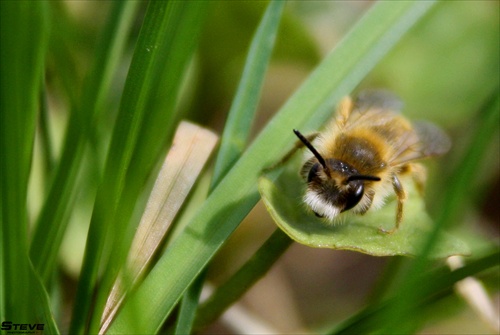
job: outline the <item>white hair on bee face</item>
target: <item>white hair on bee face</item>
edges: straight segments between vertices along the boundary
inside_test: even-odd
[[[321,216],[325,217],[326,219],[333,220],[341,211],[341,209],[325,201],[326,200],[316,192],[308,190],[304,196],[304,200],[305,204],[309,206],[314,212]]]

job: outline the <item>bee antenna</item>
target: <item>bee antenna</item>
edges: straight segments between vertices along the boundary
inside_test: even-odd
[[[375,176],[367,175],[352,175],[347,178],[346,183],[351,182],[349,181],[360,180],[375,181],[379,181],[382,179],[380,178]]]
[[[293,131],[298,138],[299,138],[301,142],[303,142],[306,147],[311,151],[318,160],[319,162],[323,167],[325,170],[327,167],[326,162],[324,159],[319,153],[307,139],[307,138],[302,135],[298,130],[294,129],[293,130]]]

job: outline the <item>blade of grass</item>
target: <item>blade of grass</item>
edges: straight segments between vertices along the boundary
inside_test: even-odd
[[[478,279],[474,277],[468,277],[463,280],[456,283],[455,288],[456,293],[460,296],[481,320],[493,330],[497,333],[500,333],[500,319],[498,318],[499,312],[494,303],[490,298],[482,282]],[[459,256],[452,256],[447,259],[446,262],[448,266],[451,270],[455,270],[458,268],[463,267],[464,263],[463,257]]]
[[[36,306],[37,314],[39,317],[36,321],[41,319],[44,326],[44,332],[49,334],[53,334],[55,335],[60,334],[57,324],[54,318],[54,314],[51,310],[50,305],[50,298],[42,282],[40,276],[36,272],[32,264],[30,264],[31,286],[36,294]],[[34,319],[30,322],[33,323]]]
[[[432,251],[438,241],[441,232],[446,228],[451,226],[458,220],[466,205],[466,200],[471,191],[471,187],[479,165],[487,152],[488,144],[497,130],[500,119],[500,100],[497,88],[493,93],[485,109],[485,113],[469,147],[463,157],[462,161],[450,177],[449,187],[446,192],[440,215],[433,230],[429,235],[420,255],[410,267],[398,291],[399,303],[395,304],[392,309],[388,310],[388,322],[382,330],[388,333],[401,332],[402,321],[411,313],[415,301],[420,297],[423,286],[419,285],[420,279],[419,275],[429,266],[428,256]]]
[[[161,244],[179,210],[184,202],[216,144],[219,137],[208,130],[187,122],[182,122],[175,134],[173,145],[164,162],[149,198],[147,205],[142,217],[130,249],[125,270],[121,272],[114,284],[106,305],[100,333],[105,332],[129,287],[133,287],[144,274],[158,248]]]
[[[208,325],[214,321],[231,305],[235,302],[259,279],[268,271],[293,242],[282,230],[276,229],[270,237],[248,261],[225,283],[214,292],[207,301],[200,306],[196,319],[195,329],[198,329]]]
[[[130,326],[128,320],[135,319],[138,328],[147,333],[156,332],[186,289],[258,200],[257,179],[262,169],[267,166],[285,150],[286,146],[293,142],[291,129],[305,124],[309,127],[318,127],[331,115],[326,107],[331,107],[340,97],[345,95],[358,84],[361,80],[417,20],[433,6],[434,2],[407,1],[403,2],[381,2],[376,4],[360,21],[334,50],[323,61],[271,121],[233,168],[214,190],[191,222],[167,250],[142,284],[127,301],[110,328],[110,332],[125,332]],[[137,314],[137,307],[141,312]]]
[[[71,111],[75,110],[78,105],[78,96],[80,95],[83,84],[83,80],[78,61],[74,56],[73,50],[77,45],[78,34],[75,34],[77,28],[66,6],[61,2],[50,2],[50,15],[58,18],[51,21],[51,32],[49,40],[49,54],[47,58],[49,62],[48,69],[54,68],[54,81],[63,96],[67,99],[69,107]]]
[[[136,146],[127,177],[126,186],[119,203],[115,222],[120,223],[129,222],[136,204],[138,196],[142,191],[150,173],[163,153],[167,143],[171,140],[175,128],[181,116],[177,107],[178,94],[180,93],[184,75],[187,69],[189,61],[196,47],[206,11],[207,2],[196,2],[185,4],[174,4],[172,17],[177,19],[177,23],[170,25],[170,34],[171,40],[166,42],[162,53],[168,61],[162,60],[165,65],[164,72],[160,79],[155,92],[151,92],[153,98],[149,100],[148,109],[157,113],[147,113],[140,131],[140,137],[141,143]],[[119,264],[123,264],[131,242],[131,238],[114,238],[112,252],[103,275],[103,281],[102,300],[106,299],[106,283],[113,281],[116,276]],[[111,236],[119,236],[122,230],[119,225],[115,225],[116,231]],[[129,237],[135,233],[135,226],[129,226]],[[101,300],[98,299],[98,307]]]
[[[81,107],[76,107],[72,112],[65,138],[63,150],[49,193],[38,219],[31,244],[30,254],[33,262],[43,281],[46,285],[53,273],[63,236],[68,224],[67,213],[76,185],[77,175],[84,159],[84,151],[89,132],[90,126],[102,110],[104,100],[109,92],[111,78],[118,64],[122,50],[132,24],[138,2],[130,2],[115,2],[110,12],[110,17],[101,37],[95,56],[95,63],[85,83]]]
[[[198,309],[200,296],[205,280],[205,272],[202,272],[185,292],[179,305],[179,310],[176,322],[174,334],[192,334],[193,322]]]
[[[51,140],[51,133],[49,123],[48,106],[46,88],[44,88],[41,94],[40,103],[40,115],[39,119],[40,139],[41,144],[43,153],[43,173],[45,182],[44,184],[44,188],[48,189],[50,185],[49,182],[50,178],[49,177],[54,165],[54,161],[53,144]]]
[[[466,278],[477,274],[483,271],[500,265],[500,252],[497,250],[490,254],[472,262],[463,267],[451,272],[444,266],[432,271],[428,271],[420,276],[422,283],[432,283],[432,285],[421,285],[422,289],[419,298],[416,303],[417,308],[423,308],[433,297],[438,296],[442,297],[453,294],[453,286],[458,282]],[[395,295],[394,298],[375,304],[371,305],[332,330],[326,333],[334,335],[347,334],[360,334],[373,333],[380,331],[381,325],[389,321],[388,311],[399,305],[400,296]],[[401,320],[401,324],[407,323],[413,318],[410,316],[405,320]]]
[[[256,31],[251,43],[242,76],[235,97],[228,115],[216,161],[210,189],[215,187],[241,155],[247,143],[252,123],[255,116],[266,72],[274,45],[281,16],[285,2],[281,1],[271,1]],[[203,272],[186,293],[182,301],[176,328],[176,334],[187,334],[191,333],[192,326],[197,308],[199,298],[204,281],[205,273]]]
[[[122,97],[119,114],[115,125],[107,158],[103,181],[99,187],[89,230],[83,266],[77,292],[77,304],[73,314],[73,321],[70,329],[72,333],[83,333],[90,309],[90,299],[97,280],[99,269],[105,269],[97,293],[97,300],[91,315],[90,328],[91,334],[98,331],[105,302],[118,272],[125,259],[127,247],[131,242],[133,228],[128,226],[137,199],[151,170],[158,159],[167,141],[171,139],[177,116],[174,111],[177,93],[185,67],[193,51],[196,40],[196,31],[200,25],[200,17],[203,12],[205,2],[174,2],[154,1],[149,3],[143,25],[132,61]]]
[[[30,285],[33,280],[28,256],[28,219],[27,196],[37,115],[43,75],[48,33],[47,3],[43,2],[32,3],[3,1],[0,5],[0,38],[2,44],[0,50],[0,145],[1,224],[2,272],[2,300],[0,304],[4,310],[0,313],[5,319],[23,323],[35,322],[35,304],[29,303],[34,295],[34,288]]]
[[[249,134],[257,108],[266,72],[272,52],[281,16],[285,2],[283,1],[271,1],[264,15],[252,40],[243,72],[237,91],[231,106],[221,139],[221,143],[216,160],[212,182],[212,189],[216,186],[234,164],[241,155],[247,145]]]

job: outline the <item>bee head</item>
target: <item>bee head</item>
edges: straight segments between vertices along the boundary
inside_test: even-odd
[[[305,202],[318,217],[325,217],[331,220],[339,214],[356,206],[362,200],[364,193],[364,185],[366,181],[379,181],[380,177],[360,174],[355,168],[344,162],[333,158],[325,160],[305,137],[298,130],[293,131],[298,137],[314,155],[316,159],[305,164],[302,171],[307,180],[308,187],[304,199]]]

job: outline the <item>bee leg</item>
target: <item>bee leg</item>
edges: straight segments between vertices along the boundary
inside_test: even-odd
[[[399,173],[400,175],[405,174],[411,175],[416,188],[422,198],[425,190],[425,184],[427,179],[427,175],[426,170],[424,166],[418,163],[411,163],[404,165],[401,169]]]
[[[424,166],[420,164],[416,163],[415,163],[410,164],[410,165],[412,176],[414,182],[418,192],[419,192],[420,196],[424,195],[425,188],[425,184],[427,179],[427,172]]]
[[[264,173],[272,171],[282,166],[300,149],[304,147],[304,143],[302,141],[298,140],[295,143],[294,147],[277,162],[272,165],[268,167],[263,169],[262,172]],[[308,134],[308,135],[304,137],[310,142],[311,142],[319,135],[319,131],[314,133]]]
[[[406,199],[406,193],[399,179],[395,173],[392,177],[392,185],[397,197],[396,223],[395,227],[394,228],[390,230],[386,230],[382,228],[379,228],[380,231],[387,234],[391,234],[398,230],[402,221],[403,217],[403,206],[404,202]]]

